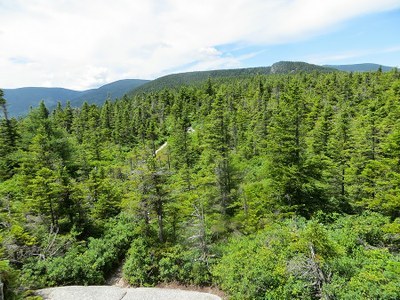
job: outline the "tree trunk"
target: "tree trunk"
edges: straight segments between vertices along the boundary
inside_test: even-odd
[[[315,277],[316,281],[314,284],[314,286],[316,293],[317,298],[321,298],[323,294],[323,286],[328,283],[329,283],[329,279],[330,275],[326,276],[319,263],[316,257],[314,246],[310,243],[309,247],[311,255],[311,266],[312,272]],[[328,295],[324,295],[326,300],[329,300],[330,298]]]
[[[0,278],[0,300],[4,300],[4,298],[5,300],[4,295],[3,289],[4,285],[3,283]]]
[[[163,200],[159,199],[157,204],[157,208],[158,224],[158,237],[160,242],[164,242],[163,227],[163,206],[162,201]]]
[[[342,171],[341,186],[341,194],[343,198],[345,195],[345,170],[343,165],[342,167]]]

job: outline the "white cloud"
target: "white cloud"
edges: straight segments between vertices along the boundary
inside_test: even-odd
[[[395,46],[383,49],[382,52],[383,53],[387,53],[400,52],[400,45],[396,45],[398,46]]]
[[[200,54],[202,54],[202,56],[206,58],[213,57],[217,57],[223,54],[222,53],[222,52],[213,47],[206,47],[208,48],[203,48],[199,49]]]
[[[400,7],[399,0],[325,0],[175,0],[148,0],[144,1],[130,0],[29,0],[0,0],[0,83],[2,87],[37,86],[49,85],[81,89],[85,89],[123,78],[152,78],[162,75],[169,70],[183,66],[191,65],[190,69],[209,69],[233,67],[240,67],[243,57],[234,57],[217,49],[219,45],[239,43],[246,45],[266,45],[289,42],[305,39],[325,32],[343,21],[362,14],[393,9]]]
[[[363,60],[365,57],[385,54],[392,53],[400,52],[400,45],[386,48],[365,49],[361,50],[355,50],[343,52],[333,53],[326,55],[321,55],[317,54],[306,57],[305,60],[311,63],[318,64],[330,64],[338,62],[341,63],[344,61],[351,59],[354,63],[354,58],[360,62],[364,62]]]
[[[355,50],[357,51],[350,51],[335,53],[321,55],[319,54],[308,56],[305,60],[311,63],[316,64],[331,64],[335,62],[339,62],[351,59],[363,57],[369,54],[371,52]]]

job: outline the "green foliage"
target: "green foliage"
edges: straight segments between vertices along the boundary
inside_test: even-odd
[[[339,299],[398,299],[400,292],[399,288],[400,284],[399,276],[400,262],[398,258],[393,256],[386,249],[360,249],[348,257],[340,258],[332,264],[338,273],[333,275],[332,280],[326,288],[327,294],[333,295]]]
[[[17,299],[16,291],[18,286],[18,282],[17,280],[18,276],[18,272],[11,267],[10,266],[8,261],[6,260],[0,260],[0,283],[2,283],[2,291],[4,295],[5,299]]]
[[[195,250],[191,249],[186,249],[179,245],[168,247],[167,245],[158,247],[151,245],[142,238],[137,238],[132,244],[123,268],[124,277],[131,285],[138,286],[152,286],[159,282],[179,282],[183,284],[194,285],[203,285],[211,283],[211,276],[208,263],[199,257],[199,253]]]
[[[378,248],[377,245],[385,242],[384,235],[379,234],[389,223],[386,217],[376,214],[365,216],[351,216],[341,217],[329,226],[325,226],[313,220],[305,222],[301,220],[275,224],[267,227],[259,233],[247,237],[233,238],[228,245],[223,246],[223,255],[213,270],[213,274],[220,286],[230,294],[233,299],[347,299],[395,299],[399,297],[399,255],[391,254],[386,248]]]
[[[97,284],[103,284],[105,279],[116,266],[127,250],[134,235],[134,229],[132,221],[129,219],[121,217],[121,219],[111,220],[107,224],[104,235],[99,239],[90,238],[86,246],[85,243],[77,243],[71,247],[63,256],[53,257],[44,260],[38,259],[32,259],[23,266],[23,283],[32,288],[40,288],[48,286],[52,286],[74,284],[90,285]]]
[[[16,291],[15,291],[18,286],[17,277],[18,279],[18,271],[14,270],[10,265],[9,261],[4,257],[3,242],[3,238],[1,230],[0,232],[0,283],[5,299],[15,299],[16,295]]]
[[[154,285],[157,281],[157,269],[154,253],[149,252],[150,248],[143,239],[139,238],[134,240],[129,250],[127,259],[124,265],[123,274],[124,272],[124,278],[132,285],[139,286]]]
[[[198,251],[195,249],[186,249],[183,247],[178,245],[176,246],[167,248],[162,251],[158,264],[159,270],[159,276],[158,281],[163,282],[178,282],[189,285],[207,285],[211,284],[211,276],[209,268],[210,262],[205,260],[200,257]]]
[[[190,86],[128,96],[116,101],[107,100],[102,108],[85,102],[80,108],[58,105],[52,113],[43,103],[20,120],[8,119],[4,97],[0,102],[4,117],[0,121],[0,225],[4,248],[3,268],[7,274],[19,271],[25,285],[34,287],[64,284],[100,284],[129,249],[123,274],[133,285],[154,285],[160,282],[177,281],[184,284],[217,284],[235,299],[267,299],[398,298],[399,225],[400,141],[399,75],[397,71],[353,74],[333,72],[300,63],[282,62],[270,68],[217,71],[166,77],[163,82],[171,87],[186,82],[198,82]],[[116,223],[109,218],[123,218]],[[271,71],[284,74],[270,75]]]
[[[16,150],[17,142],[19,137],[17,131],[17,125],[15,119],[9,119],[8,114],[7,103],[3,96],[3,92],[0,88],[0,108],[2,111],[2,116],[0,116],[0,182],[5,179],[8,179],[13,173],[13,167],[15,166],[15,162],[12,156],[12,152]]]
[[[229,293],[235,299],[264,299],[265,292],[279,287],[283,278],[280,270],[276,266],[278,257],[274,251],[263,246],[264,242],[260,237],[246,238],[236,239],[230,242],[228,246],[224,249],[224,255],[213,271],[213,275],[217,278],[217,282],[221,288]]]

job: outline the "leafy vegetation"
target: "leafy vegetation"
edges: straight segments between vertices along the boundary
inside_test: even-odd
[[[400,139],[400,75],[399,71],[349,74],[338,72],[314,72],[262,75],[245,74],[222,79],[210,78],[195,85],[126,97],[114,102],[106,101],[101,107],[84,103],[79,109],[60,105],[50,112],[43,102],[26,117],[18,120],[8,117],[5,98],[0,94],[0,107],[3,113],[0,123],[0,273],[4,293],[11,299],[21,297],[25,289],[68,284],[102,284],[119,263],[123,263],[124,278],[134,286],[151,286],[161,282],[218,286],[234,299],[398,299],[400,291],[400,221],[399,217]]]
[[[396,299],[400,297],[399,280],[400,261],[398,256],[381,247],[387,242],[383,229],[389,224],[389,220],[377,214],[368,215],[339,217],[331,224],[318,223],[317,218],[312,221],[307,221],[303,219],[293,219],[268,225],[260,232],[244,237],[232,239],[225,249],[222,258],[215,267],[213,272],[220,286],[231,294],[233,299],[392,299]]]

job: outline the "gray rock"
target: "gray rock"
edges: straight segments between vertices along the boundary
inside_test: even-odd
[[[205,293],[175,289],[149,288],[121,288],[113,286],[68,286],[64,287],[48,288],[37,291],[37,294],[48,300],[162,300],[221,300],[221,298],[215,295]]]
[[[123,299],[127,292],[126,290],[117,287],[109,286],[67,286],[63,287],[59,287],[43,289],[36,292],[45,299],[52,300],[114,300],[118,300]]]
[[[176,289],[147,288],[138,288],[134,289],[126,289],[127,293],[123,299],[124,300],[185,300],[221,300],[221,298],[215,295],[204,293],[192,291],[188,291]]]

